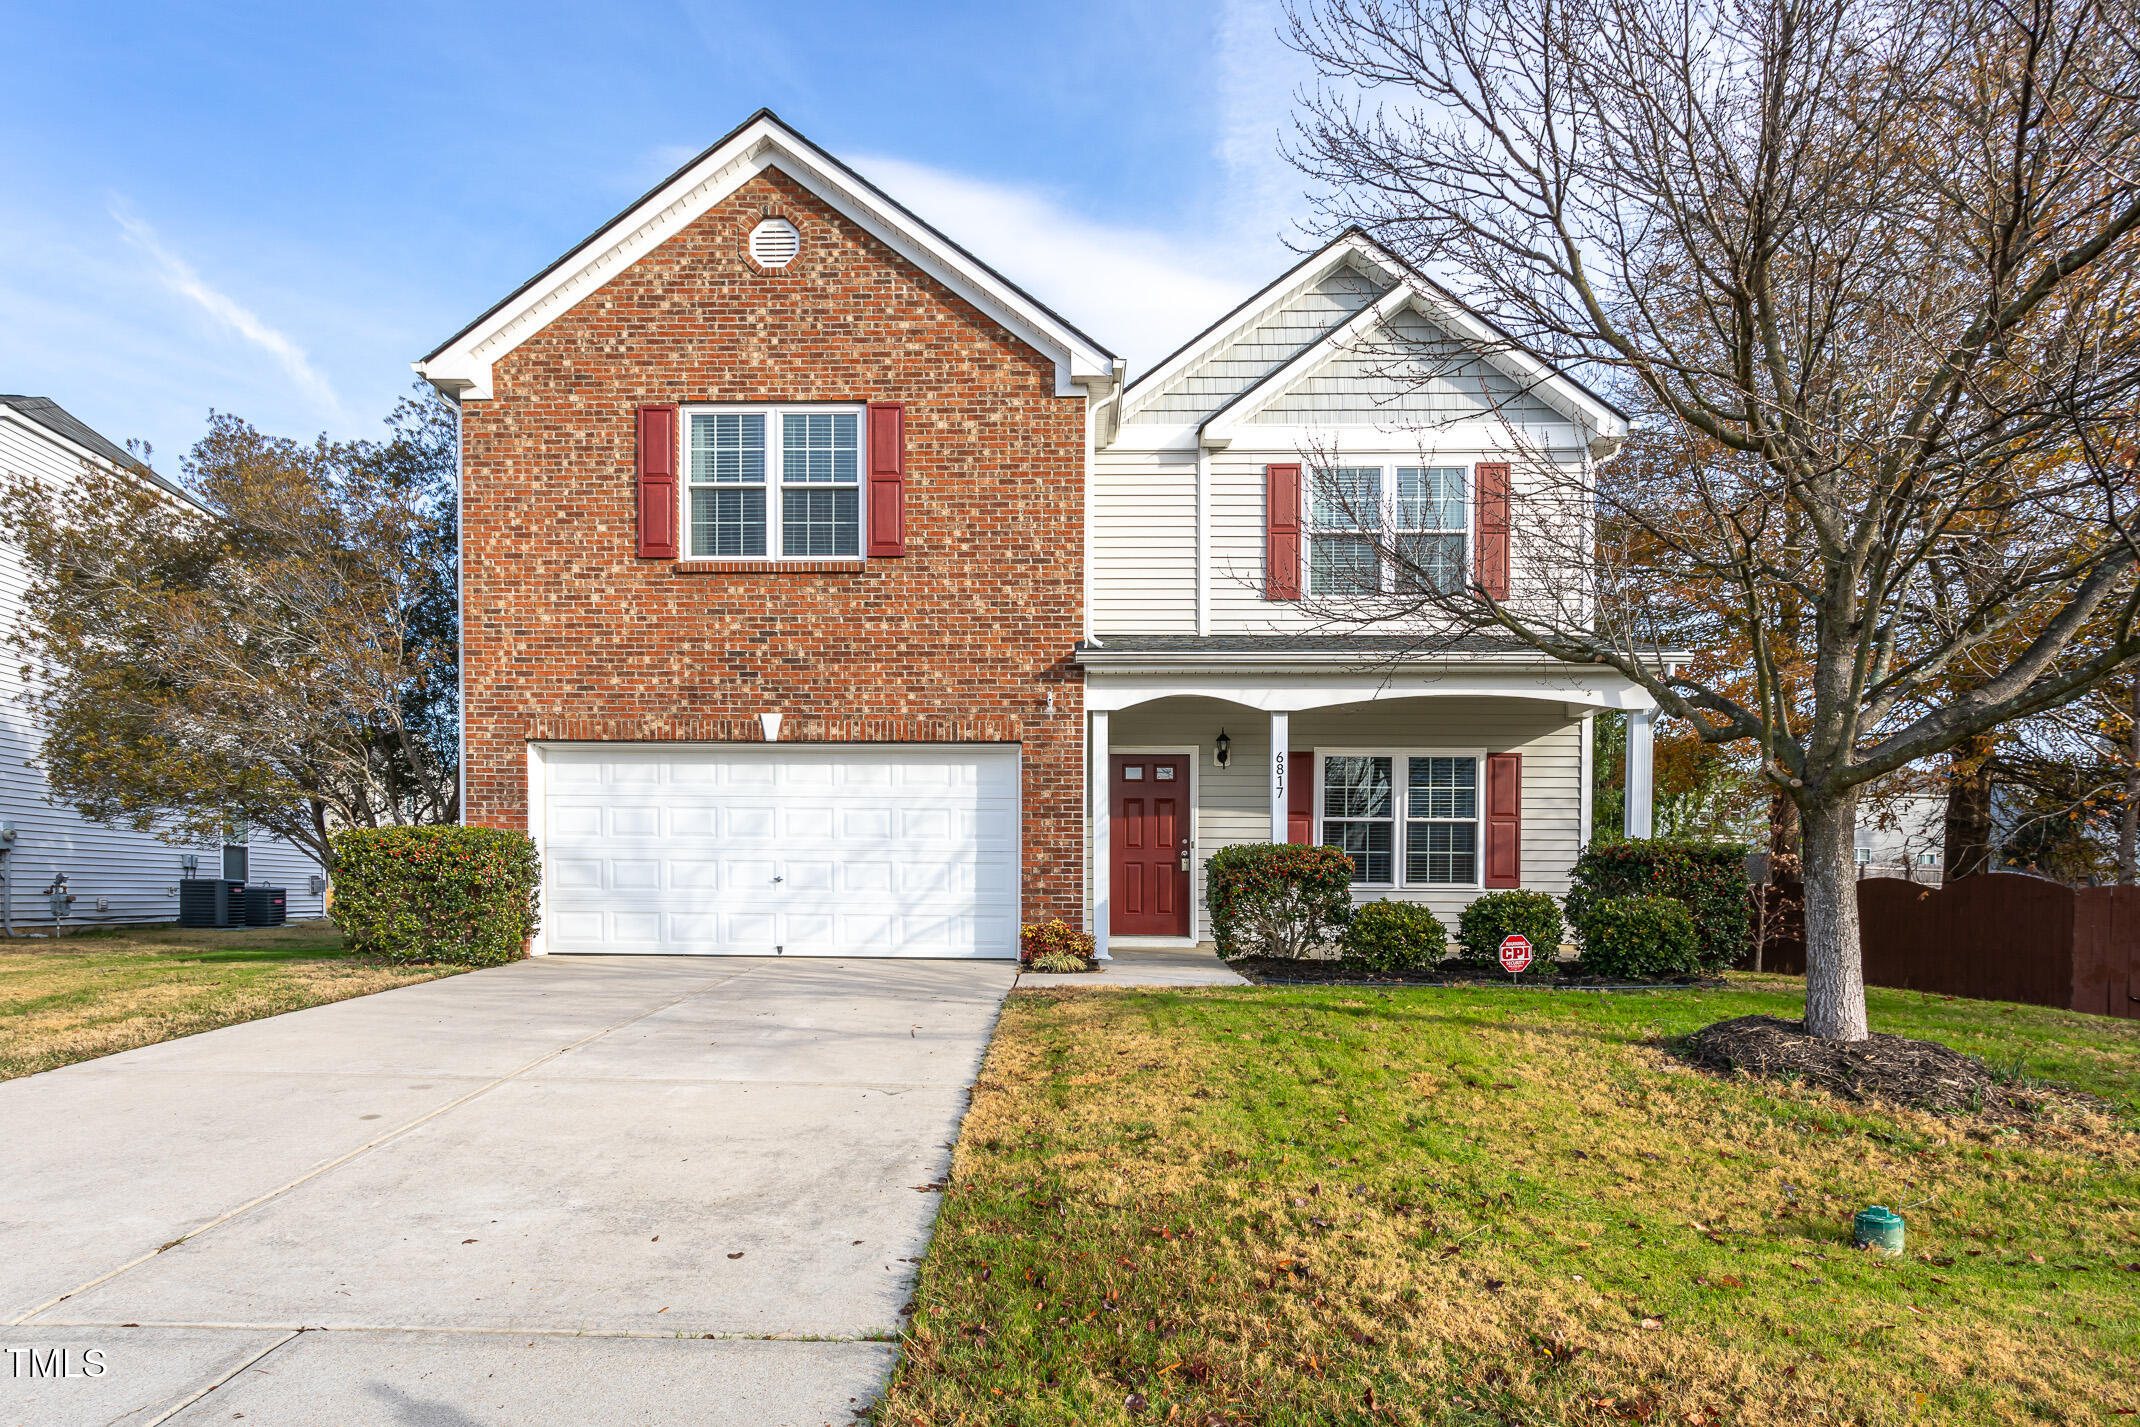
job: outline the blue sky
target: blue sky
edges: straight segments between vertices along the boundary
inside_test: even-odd
[[[115,440],[150,440],[158,467],[173,471],[215,407],[284,434],[369,434],[412,376],[407,365],[762,104],[768,105],[1132,361],[1151,362],[1286,265],[1301,185],[1275,151],[1301,63],[1276,42],[1277,0],[1092,4],[796,4],[406,5],[64,4],[3,0],[0,63],[0,390],[51,396]]]

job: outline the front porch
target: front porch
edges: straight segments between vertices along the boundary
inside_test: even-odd
[[[1320,659],[1294,650],[1254,654],[1151,653],[1100,645],[1080,652],[1087,671],[1088,922],[1104,958],[1112,946],[1187,947],[1209,938],[1204,862],[1224,845],[1251,842],[1328,843],[1346,848],[1360,869],[1354,897],[1422,901],[1451,927],[1473,896],[1498,887],[1520,887],[1564,895],[1576,855],[1591,836],[1591,719],[1601,708],[1630,710],[1626,822],[1631,836],[1649,833],[1651,711],[1647,695],[1619,676],[1520,659],[1415,660],[1367,668],[1357,651]]]

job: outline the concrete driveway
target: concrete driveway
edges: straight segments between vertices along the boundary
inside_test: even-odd
[[[1008,963],[558,957],[539,959],[263,1020],[0,1084],[6,1160],[0,1188],[0,1424],[481,1424],[572,1423],[848,1424],[879,1390],[939,1196],[923,1187],[940,1176],[1013,967]]]

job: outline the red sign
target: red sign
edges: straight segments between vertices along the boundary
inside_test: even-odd
[[[1527,938],[1520,934],[1511,934],[1502,941],[1499,948],[1499,962],[1511,974],[1518,974],[1528,968],[1533,958],[1532,947]]]

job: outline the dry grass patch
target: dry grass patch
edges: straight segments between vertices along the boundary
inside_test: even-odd
[[[879,1423],[1033,1423],[2090,1422],[2139,1404],[2140,1329],[2140,1027],[2058,1012],[1874,992],[1879,1029],[1949,1041],[2028,1077],[2064,1079],[2113,1102],[2111,1113],[2059,1110],[2033,1120],[1945,1117],[1693,1070],[1673,1052],[1676,1037],[1733,1014],[1787,1013],[1788,981],[1738,977],[1729,988],[1604,999],[1543,992],[1213,991],[1095,995],[1069,990],[1017,994],[1006,1009],[965,1126],[899,1373]],[[1875,1201],[1908,1209],[1909,1257],[1887,1262],[1848,1248],[1850,1214]]]
[[[126,929],[61,938],[0,942],[0,1079],[7,1079],[215,1028],[453,974],[454,967],[396,967],[344,952],[340,934],[329,921],[247,930]]]

